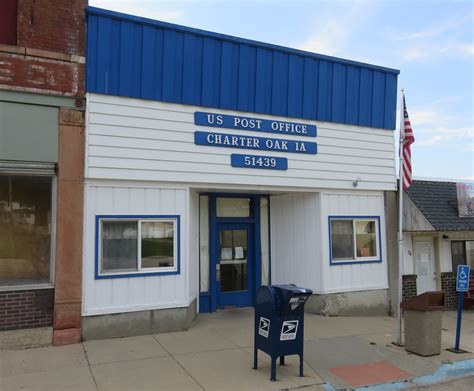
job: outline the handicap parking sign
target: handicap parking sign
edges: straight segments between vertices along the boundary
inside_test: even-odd
[[[470,266],[466,265],[458,265],[457,274],[457,278],[456,291],[461,292],[467,292],[469,289]]]

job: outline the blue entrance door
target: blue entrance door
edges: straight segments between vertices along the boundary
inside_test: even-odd
[[[214,262],[216,270],[217,303],[220,308],[233,307],[245,307],[253,305],[255,280],[254,239],[253,224],[245,223],[221,223],[217,225],[217,248],[214,254],[216,254]]]

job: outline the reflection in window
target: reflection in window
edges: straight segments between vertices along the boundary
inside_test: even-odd
[[[174,267],[174,223],[167,221],[155,221],[153,222],[142,222],[141,229],[141,264],[142,268]]]
[[[104,221],[102,224],[102,271],[106,272],[117,271],[128,271],[137,270],[138,266],[137,261],[137,243],[138,231],[136,222],[122,221]]]
[[[330,218],[331,242],[331,258],[333,262],[356,261],[376,261],[379,256],[378,251],[378,239],[379,235],[378,228],[377,219],[364,219]]]
[[[353,259],[354,254],[353,241],[353,225],[352,221],[340,220],[332,220],[331,223],[332,245],[332,255],[333,259]]]
[[[452,271],[456,274],[458,265],[470,265],[471,269],[471,273],[473,273],[474,267],[474,240],[457,240],[451,242]]]
[[[52,178],[40,176],[0,175],[0,285],[36,284],[50,282],[51,230]]]
[[[216,200],[216,209],[217,217],[240,217],[244,218],[246,217],[250,217],[250,198],[236,198],[218,197]]]
[[[117,217],[100,219],[101,225],[101,245],[100,270],[102,274],[125,273],[138,273],[154,271],[163,271],[168,272],[177,271],[177,219],[138,218],[132,219],[127,217],[123,218]]]

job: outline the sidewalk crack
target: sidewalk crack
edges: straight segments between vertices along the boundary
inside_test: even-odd
[[[169,355],[188,375],[203,391],[205,391],[205,389],[189,371],[173,356],[170,351],[166,349],[164,345],[160,343],[158,339],[153,335],[152,336],[155,340]]]

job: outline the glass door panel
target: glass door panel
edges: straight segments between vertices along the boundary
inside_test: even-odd
[[[252,224],[244,223],[233,224],[229,223],[218,224],[215,262],[216,272],[217,303],[220,308],[252,306],[253,302],[254,289],[253,286],[255,279],[254,255],[253,229]]]
[[[223,292],[239,291],[248,289],[248,262],[247,255],[248,251],[247,238],[247,230],[243,229],[224,229],[220,231],[220,256],[221,290]]]

